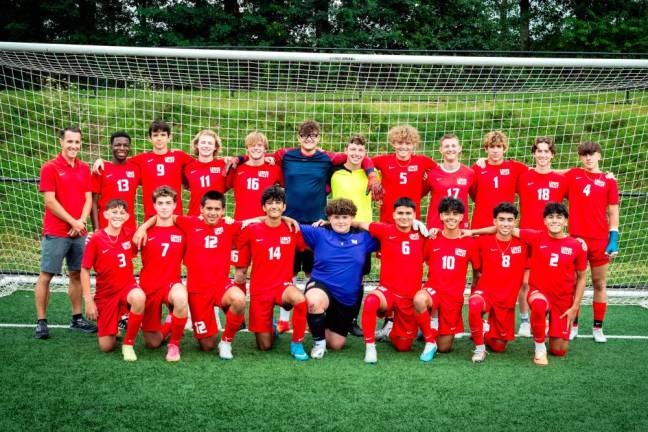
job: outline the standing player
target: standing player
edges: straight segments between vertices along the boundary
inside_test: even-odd
[[[428,268],[428,279],[423,288],[417,292],[414,298],[414,307],[416,311],[416,320],[426,343],[423,351],[420,357],[421,361],[428,362],[432,360],[436,352],[447,352],[451,350],[455,335],[463,331],[462,311],[468,264],[475,270],[480,268],[479,257],[474,239],[462,236],[460,227],[465,211],[463,203],[458,198],[446,197],[441,200],[438,211],[444,227],[435,238],[428,241],[426,245],[426,256]],[[430,313],[438,310],[439,325],[438,332],[430,326]]]
[[[113,157],[111,162],[105,162],[103,172],[92,174],[92,190],[93,200],[91,218],[94,230],[96,231],[107,226],[107,221],[103,217],[103,212],[108,201],[118,198],[124,200],[133,214],[126,222],[126,226],[133,231],[136,229],[136,220],[134,216],[135,206],[135,197],[140,180],[139,168],[128,159],[131,146],[131,138],[125,131],[119,131],[112,134],[110,138],[111,148]]]
[[[141,254],[143,267],[140,273],[140,285],[146,296],[146,302],[142,329],[147,348],[158,348],[166,336],[166,329],[161,328],[161,320],[162,304],[166,305],[170,312],[170,321],[168,325],[171,335],[167,348],[166,361],[174,362],[180,360],[180,343],[183,336],[188,313],[187,291],[181,280],[181,265],[183,256],[185,252],[185,237],[182,231],[173,223],[173,213],[176,207],[177,193],[167,186],[161,186],[154,191],[152,198],[157,217],[155,225],[147,230],[147,242],[142,248]]]
[[[619,223],[619,200],[618,185],[615,179],[609,178],[600,170],[599,165],[601,158],[601,147],[598,143],[590,142],[583,142],[578,147],[578,152],[583,168],[573,168],[567,174],[567,190],[569,202],[569,208],[572,214],[568,228],[570,235],[582,238],[587,245],[587,256],[591,270],[592,283],[594,288],[593,303],[593,337],[596,342],[607,342],[602,330],[606,310],[607,300],[606,280],[610,259],[618,255]],[[577,320],[572,329],[572,340],[578,333]]]
[[[218,159],[217,156],[221,148],[221,139],[214,131],[205,129],[198,132],[191,143],[194,153],[198,159],[191,162],[184,166],[183,172],[187,187],[190,191],[190,198],[189,207],[187,213],[188,216],[200,216],[200,204],[202,196],[209,190],[214,190],[225,194],[226,186],[225,168],[226,162],[222,159]]]
[[[504,352],[508,343],[515,338],[515,305],[525,272],[528,253],[527,246],[521,240],[512,237],[512,232],[516,225],[518,212],[512,203],[502,202],[493,210],[494,224],[496,231],[495,235],[485,235],[477,238],[477,244],[481,265],[481,272],[474,275],[477,279],[476,287],[469,298],[469,319],[470,329],[475,348],[472,361],[476,363],[485,361],[487,345],[492,352]],[[488,314],[489,331],[484,335],[484,324],[482,316]]]
[[[144,316],[146,295],[136,282],[133,273],[133,246],[131,242],[132,231],[122,227],[129,217],[127,202],[115,198],[105,205],[104,216],[108,222],[108,226],[94,234],[88,242],[83,258],[81,274],[81,283],[88,317],[98,320],[98,341],[101,351],[106,352],[112,351],[115,347],[121,308],[129,307],[128,324],[122,347],[124,361],[136,361],[137,357],[133,347],[138,332]],[[94,300],[91,293],[91,281],[90,272],[93,267],[96,272],[96,288]]]
[[[69,280],[68,293],[72,308],[72,317],[70,330],[92,333],[97,331],[96,327],[82,317],[82,292],[80,280],[81,261],[84,249],[86,231],[86,221],[92,207],[91,182],[90,172],[87,164],[77,158],[81,145],[81,130],[77,127],[69,127],[60,131],[59,139],[62,151],[56,158],[45,163],[41,169],[39,191],[44,193],[45,211],[43,221],[43,234],[40,272],[35,289],[35,298],[37,321],[34,337],[38,339],[47,339],[49,335],[46,314],[49,297],[50,282],[53,276],[61,272],[64,258],[67,265]]]
[[[413,297],[420,290],[423,270],[425,239],[420,233],[413,231],[413,226],[416,204],[410,199],[405,197],[395,201],[393,218],[396,224],[373,223],[369,224],[354,222],[353,226],[369,230],[370,234],[380,241],[381,257],[380,285],[365,298],[362,316],[362,325],[366,347],[365,363],[377,363],[377,354],[375,340],[376,320],[378,316],[394,315],[394,324],[389,336],[394,347],[399,351],[409,351],[417,332],[417,323],[414,316]]]
[[[292,284],[292,264],[296,248],[305,248],[301,234],[293,232],[281,218],[285,208],[285,193],[280,186],[274,185],[264,191],[261,199],[266,216],[261,223],[253,224],[242,231],[239,242],[239,247],[248,249],[252,262],[250,289],[249,330],[255,333],[258,349],[265,351],[272,347],[274,340],[272,324],[274,304],[281,306],[288,310],[293,309],[293,332],[290,350],[292,356],[298,360],[308,360],[308,355],[304,352],[303,342],[306,326],[307,303],[303,293]]]

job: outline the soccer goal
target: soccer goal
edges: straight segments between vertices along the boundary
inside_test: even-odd
[[[535,136],[554,136],[559,150],[553,165],[559,169],[577,165],[576,145],[585,139],[599,142],[604,149],[602,168],[615,174],[621,190],[621,253],[611,266],[609,278],[610,293],[621,302],[634,304],[648,298],[648,60],[564,58],[520,58],[344,54],[114,47],[0,43],[0,241],[0,286],[11,287],[14,282],[39,271],[39,237],[44,203],[37,189],[40,165],[59,151],[57,130],[73,123],[83,129],[82,160],[91,161],[98,157],[110,158],[108,138],[113,131],[124,129],[134,137],[133,152],[149,149],[146,133],[149,121],[159,119],[172,123],[173,133],[172,147],[189,151],[189,141],[200,128],[216,128],[223,139],[224,155],[242,154],[245,134],[258,129],[269,137],[271,150],[297,145],[296,126],[306,118],[317,119],[323,126],[322,148],[340,151],[352,133],[361,133],[368,139],[370,154],[387,153],[386,132],[393,124],[408,123],[418,128],[424,141],[419,151],[439,160],[438,139],[445,133],[457,133],[463,145],[462,162],[469,165],[484,154],[480,143],[485,133],[496,128],[508,134],[511,144],[508,157],[533,165],[530,148]]]

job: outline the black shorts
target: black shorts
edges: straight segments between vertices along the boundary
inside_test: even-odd
[[[306,285],[305,293],[310,289],[317,288],[325,292],[329,300],[329,306],[325,312],[326,316],[326,328],[342,336],[346,337],[351,329],[353,320],[357,314],[354,305],[350,306],[347,306],[337,301],[337,299],[331,294],[326,285],[318,281],[309,280]]]
[[[296,250],[295,253],[294,263],[293,270],[293,275],[297,275],[301,271],[308,275],[312,273],[314,262],[314,255],[312,250],[308,249],[303,251]]]

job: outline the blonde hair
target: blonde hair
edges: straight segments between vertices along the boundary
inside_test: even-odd
[[[214,138],[215,142],[215,148],[213,156],[217,156],[221,148],[222,142],[220,138],[217,133],[212,130],[208,129],[203,129],[195,135],[191,142],[193,150],[194,156],[199,154],[197,146],[201,136],[205,135]]]
[[[505,151],[509,148],[508,139],[506,135],[502,132],[498,130],[490,132],[486,134],[483,140],[483,145],[485,149],[497,145],[502,145]]]
[[[245,137],[244,144],[246,148],[253,144],[260,142],[264,145],[267,150],[268,146],[268,140],[266,136],[266,135],[261,132],[257,131],[252,131],[254,132],[251,132]]]
[[[405,124],[393,127],[389,130],[387,136],[388,140],[392,145],[396,142],[403,142],[403,141],[412,143],[417,147],[420,143],[420,135],[417,129],[410,125]]]

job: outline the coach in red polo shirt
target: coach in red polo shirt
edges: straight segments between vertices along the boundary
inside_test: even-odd
[[[48,303],[50,282],[53,276],[61,273],[63,260],[65,259],[69,276],[69,287],[68,292],[72,307],[72,318],[69,329],[90,333],[96,332],[96,326],[85,320],[82,315],[82,293],[80,281],[80,271],[86,236],[86,222],[91,210],[92,202],[90,169],[87,164],[76,158],[81,146],[81,130],[77,127],[68,127],[60,132],[61,152],[56,158],[45,163],[41,168],[39,191],[44,193],[45,213],[43,221],[41,268],[35,291],[35,300],[38,321],[35,332],[35,339],[47,339],[49,335],[46,317],[46,311]]]

